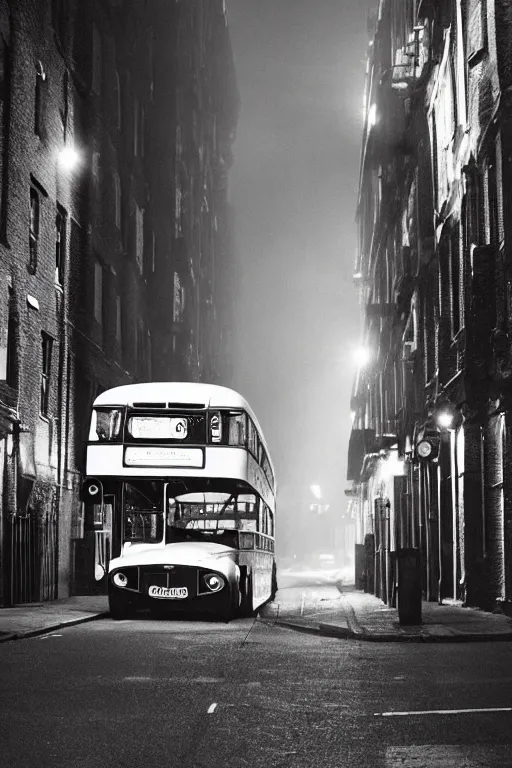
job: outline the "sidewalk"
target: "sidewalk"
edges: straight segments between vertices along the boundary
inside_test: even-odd
[[[336,616],[330,608],[324,618],[317,613],[310,618],[305,616],[294,619],[283,612],[280,619],[279,592],[276,599],[276,603],[264,610],[264,616],[278,624],[299,630],[330,636],[370,641],[391,642],[448,642],[512,640],[512,619],[502,614],[489,613],[475,608],[464,608],[459,602],[447,601],[441,604],[422,601],[422,624],[414,626],[400,626],[397,609],[389,607],[376,597],[349,587],[342,587]]]
[[[265,620],[300,631],[347,639],[388,642],[447,642],[512,640],[512,619],[504,615],[485,612],[474,608],[463,608],[459,603],[446,601],[443,605],[423,601],[422,606],[422,624],[417,626],[403,626],[399,623],[397,610],[387,606],[375,596],[344,586],[337,597],[321,598],[322,609],[318,610],[320,603],[311,615],[300,615],[295,606],[287,605],[286,589],[278,592],[275,602],[265,606],[259,614]],[[108,615],[107,596],[78,596],[46,603],[33,603],[0,610],[0,642],[14,640],[34,636]]]
[[[60,628],[89,621],[108,614],[108,602],[106,596],[78,596],[55,601],[40,603],[31,603],[9,608],[0,609],[0,642],[4,642],[29,637],[56,630]]]

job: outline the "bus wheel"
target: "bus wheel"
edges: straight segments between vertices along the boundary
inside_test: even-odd
[[[123,620],[132,617],[134,613],[134,609],[130,602],[118,595],[109,594],[109,608],[111,617],[116,620]]]
[[[277,577],[277,570],[275,561],[273,562],[272,571],[271,594],[271,601],[274,601],[278,590]]]

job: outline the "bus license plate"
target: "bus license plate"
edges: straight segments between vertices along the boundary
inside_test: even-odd
[[[188,588],[184,587],[180,588],[174,587],[169,588],[160,586],[150,586],[148,592],[149,596],[159,598],[179,599],[183,599],[188,597]]]

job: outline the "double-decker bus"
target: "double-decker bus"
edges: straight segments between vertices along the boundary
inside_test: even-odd
[[[274,549],[276,487],[273,467],[260,426],[247,401],[234,390],[215,385],[173,382],[126,385],[108,390],[94,400],[86,457],[86,475],[82,494],[87,518],[101,520],[108,530],[109,554],[102,553],[96,567],[106,569],[111,616],[122,619],[147,606],[160,610],[184,610],[214,613],[226,620],[238,615],[249,615],[274,596],[277,588]]]

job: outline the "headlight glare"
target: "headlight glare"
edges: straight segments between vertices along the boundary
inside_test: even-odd
[[[126,575],[123,572],[119,572],[114,575],[113,580],[113,581],[116,586],[123,587],[127,587],[128,583],[128,579]]]
[[[217,592],[221,590],[224,586],[225,582],[223,578],[216,574],[207,574],[204,578],[204,582],[206,586],[210,592]]]

